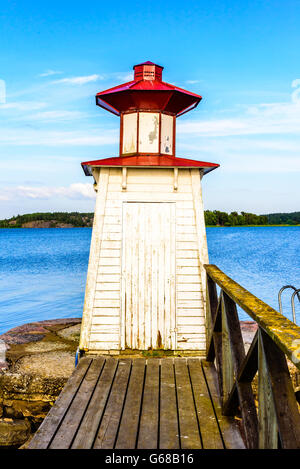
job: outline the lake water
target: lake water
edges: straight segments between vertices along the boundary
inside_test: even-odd
[[[91,234],[91,229],[87,228],[69,229],[0,229],[0,334],[14,327],[28,322],[59,318],[80,317],[82,312]],[[233,227],[231,228],[208,228],[207,233],[210,261],[243,286],[276,309],[278,308],[277,297],[278,291],[283,285],[291,284],[300,289],[300,227],[255,227],[243,228]],[[292,318],[290,305],[291,289],[283,294],[283,304],[285,316]],[[296,310],[300,321],[300,306],[296,300]],[[240,319],[249,319],[245,313]]]

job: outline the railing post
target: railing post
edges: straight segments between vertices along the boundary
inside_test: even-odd
[[[259,334],[259,447],[271,449],[278,448],[278,436],[283,449],[300,449],[300,417],[296,399],[291,380],[285,356],[264,330],[260,329]]]
[[[229,369],[227,396],[224,395],[223,408],[234,387],[236,387],[246,441],[249,449],[258,448],[258,427],[257,414],[254,401],[253,393],[250,382],[238,382],[239,374],[246,357],[237,309],[235,302],[223,291],[223,321],[224,327],[223,338],[228,341],[228,354],[224,356],[223,369],[226,365]],[[229,374],[232,367],[231,375]],[[226,335],[228,333],[228,340]],[[222,385],[225,387],[225,383]]]
[[[259,449],[278,449],[278,432],[275,409],[273,399],[266,361],[263,344],[261,330],[259,330],[258,337],[258,398],[259,408],[258,412],[259,430]]]
[[[213,328],[214,320],[216,314],[218,303],[217,291],[215,282],[210,278],[208,274],[206,274],[207,281],[206,286],[206,336],[207,354],[208,352],[209,342],[211,337]]]
[[[228,327],[225,308],[224,301],[224,295],[221,291],[220,302],[221,300],[222,322],[222,372],[223,390],[222,403],[226,402],[230,394],[234,384],[234,378],[235,380],[233,361],[231,349],[229,332]]]
[[[222,343],[221,322],[220,306],[220,302],[218,301],[216,285],[207,273],[207,285],[206,318],[206,329],[207,351],[206,357],[207,361],[213,362],[215,358],[219,386],[220,398],[223,394],[222,362]]]

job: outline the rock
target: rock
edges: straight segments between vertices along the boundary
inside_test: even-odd
[[[35,401],[31,401],[18,399],[3,399],[3,413],[8,417],[15,419],[32,418],[35,422],[39,422],[45,418],[51,407],[52,402],[39,400]]]
[[[54,226],[55,226],[55,221],[50,221],[36,220],[38,221],[33,221],[24,223],[22,224],[22,228],[50,228]]]
[[[47,221],[39,220],[28,222],[26,222],[22,224],[22,228],[72,228],[75,226],[69,223],[62,223],[58,222],[54,219],[50,221]]]
[[[28,433],[24,426],[33,433],[38,427],[49,411],[57,398],[75,367],[75,353],[78,346],[80,326],[81,319],[77,318],[68,319],[50,320],[26,324],[17,327],[0,336],[6,347],[6,358],[9,365],[8,369],[0,371],[0,416],[3,428],[3,434],[13,433],[13,422],[22,422],[24,432],[18,431],[19,427],[15,426],[17,438],[13,441],[8,436],[6,446],[19,446],[28,440]],[[5,444],[0,442],[0,446]]]
[[[34,435],[35,434],[31,434],[28,440],[22,445],[18,448],[19,450],[24,449],[28,449],[28,447]]]
[[[57,332],[58,335],[63,338],[70,341],[74,341],[77,343],[79,342],[81,326],[81,324],[77,324],[69,327],[67,327]]]
[[[8,373],[0,374],[0,401],[2,405],[7,401],[18,400],[33,402],[40,401],[49,402],[53,402],[58,396],[67,380],[67,378],[57,378],[28,375],[21,373]]]
[[[81,319],[77,318],[70,318],[66,319],[62,318],[62,319],[40,321],[38,322],[28,323],[21,326],[16,327],[8,331],[0,336],[0,340],[2,340],[8,345],[20,345],[40,341],[44,339],[47,335],[70,326],[81,323]]]
[[[6,360],[6,351],[8,347],[4,341],[0,339],[0,370],[6,369],[8,366]]]
[[[75,366],[75,354],[70,352],[60,350],[56,350],[45,353],[37,353],[20,358],[15,366],[14,371],[24,373],[22,374],[34,375],[47,378],[48,377],[52,377],[53,379],[62,378],[68,379],[74,370]]]
[[[31,427],[30,423],[26,420],[0,419],[0,446],[7,447],[13,447],[13,446],[17,447],[24,444],[29,438],[31,434]]]

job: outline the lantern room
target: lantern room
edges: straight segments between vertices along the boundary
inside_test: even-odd
[[[205,271],[203,266],[208,260],[202,193],[202,177],[217,168],[219,164],[186,158],[180,158],[175,155],[176,119],[197,106],[202,98],[198,95],[162,81],[163,67],[150,62],[134,65],[134,80],[96,94],[96,105],[120,117],[120,148],[118,156],[82,162],[82,168],[87,176],[92,176],[97,194],[89,261],[80,342],[80,349],[86,353],[115,354],[147,350],[166,350],[183,353],[204,352],[206,345],[205,318]]]
[[[150,154],[175,156],[175,146],[176,118],[197,106],[202,97],[162,81],[162,75],[163,67],[148,61],[134,66],[134,80],[124,84],[96,94],[96,104],[113,113],[120,116],[120,156],[129,155],[143,155]]]

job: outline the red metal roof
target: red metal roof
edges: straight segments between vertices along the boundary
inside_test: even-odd
[[[96,98],[96,104],[117,115],[123,112],[131,110],[159,110],[169,112],[177,116],[179,116],[197,106],[202,98],[201,96],[168,83],[162,81],[161,76],[163,67],[157,65],[150,62],[145,63],[134,66],[135,72],[135,76],[134,80],[97,93]],[[144,68],[153,69],[152,71],[138,72]],[[148,79],[145,78],[148,72]]]
[[[171,167],[199,168],[203,169],[205,174],[219,167],[219,164],[188,159],[169,156],[167,155],[142,155],[138,156],[129,156],[115,157],[91,161],[81,163],[84,171],[87,176],[92,175],[91,168],[94,167],[101,167],[105,166],[116,167]]]
[[[144,65],[150,65],[162,68],[163,69],[164,67],[158,65],[150,61],[147,61],[139,64],[137,64],[132,68],[138,67]]]

